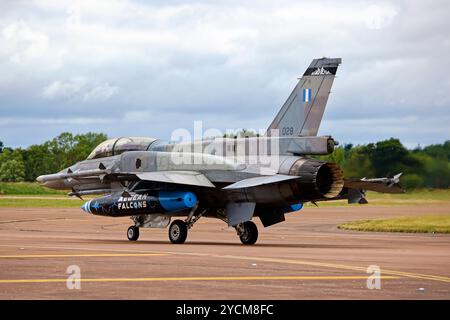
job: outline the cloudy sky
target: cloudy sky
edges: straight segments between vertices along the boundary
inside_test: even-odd
[[[409,147],[443,142],[450,137],[450,3],[446,1],[305,1],[142,1],[120,0],[72,1],[50,0],[28,1],[0,1],[0,140],[9,146],[26,146],[48,140],[63,131],[82,133],[89,131],[104,132],[111,136],[137,135],[170,138],[173,129],[184,128],[192,131],[194,120],[202,120],[204,129],[266,128],[312,59],[316,57],[342,57],[343,61],[334,84],[319,134],[331,134],[340,142],[364,143],[397,136]]]

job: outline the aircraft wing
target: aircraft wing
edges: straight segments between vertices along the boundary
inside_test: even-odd
[[[383,178],[365,179],[367,178],[344,180],[344,187],[350,189],[363,190],[367,190],[374,191],[382,193],[403,193],[406,191],[399,185],[401,173],[391,178]]]
[[[153,171],[155,172],[150,172],[134,173],[140,180],[159,182],[179,184],[186,185],[198,186],[203,187],[215,188],[214,184],[206,177],[201,173],[194,171]]]
[[[266,176],[261,176],[244,179],[232,184],[222,188],[226,190],[239,189],[253,187],[269,184],[290,180],[296,179],[300,178],[297,176],[293,176],[277,174],[276,175]]]

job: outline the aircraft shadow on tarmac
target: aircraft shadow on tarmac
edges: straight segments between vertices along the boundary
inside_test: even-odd
[[[127,240],[118,240],[111,239],[107,240],[98,240],[98,245],[99,244],[133,244],[141,246],[142,245],[166,245],[177,248],[181,248],[184,246],[208,246],[239,247],[243,247],[241,243],[225,242],[203,241],[189,241],[184,244],[180,245],[172,244],[170,242],[161,240],[140,240],[135,242],[131,242]],[[285,243],[281,244],[275,243],[260,243],[250,246],[243,246],[246,248],[305,248],[303,249],[312,248],[321,248],[325,249],[329,248],[340,249],[361,249],[374,248],[373,246],[363,245],[347,245],[325,244]],[[89,242],[97,242],[96,240],[89,240]]]

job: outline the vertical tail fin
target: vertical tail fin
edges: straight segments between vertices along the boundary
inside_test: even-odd
[[[341,58],[321,58],[313,60],[284,104],[269,127],[266,134],[270,136],[270,129],[279,129],[279,136],[316,136],[319,128],[329,95],[339,64],[341,64]]]

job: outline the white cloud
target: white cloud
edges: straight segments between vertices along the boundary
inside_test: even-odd
[[[147,123],[155,121],[155,117],[151,112],[147,111],[129,111],[125,113],[124,119],[126,122],[133,123]]]
[[[381,29],[391,23],[394,18],[398,13],[396,9],[390,5],[384,5],[382,6],[373,4],[368,6],[365,13],[364,12],[365,17],[365,21],[367,26],[367,28],[377,30]]]
[[[90,125],[94,124],[96,125],[109,124],[114,123],[117,119],[101,117],[103,118],[83,117],[57,118],[28,117],[0,117],[0,125],[7,127],[16,126],[53,126],[66,125],[64,126],[73,125]]]
[[[111,85],[108,83],[103,83],[101,84],[96,86],[90,89],[84,94],[83,99],[86,101],[105,101],[109,99],[113,96],[118,92],[118,87],[116,86]]]
[[[86,102],[100,102],[108,100],[118,92],[118,87],[105,82],[100,84],[92,84],[84,77],[75,77],[66,81],[54,81],[43,89],[42,94],[43,97],[50,100],[57,99],[80,99]]]
[[[55,81],[50,84],[43,89],[42,96],[45,98],[50,99],[67,98],[71,98],[80,93],[81,90],[86,86],[87,80],[81,77],[77,77],[67,81]]]
[[[19,21],[16,23],[12,23],[3,28],[2,33],[3,38],[2,45],[3,49],[9,57],[12,62],[18,64],[22,64],[27,63],[46,54],[49,48],[49,40],[47,34],[41,31],[31,28],[23,21]]]

